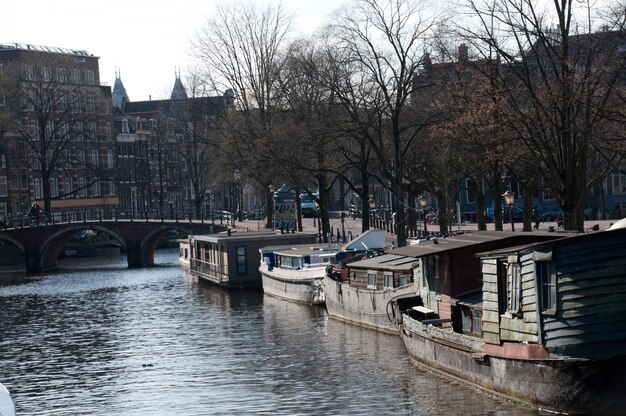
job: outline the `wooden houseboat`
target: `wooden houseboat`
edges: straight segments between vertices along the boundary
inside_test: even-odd
[[[396,305],[403,307],[423,304],[417,294],[416,287],[414,283],[413,270],[417,263],[416,258],[392,254],[382,254],[365,258],[359,261],[347,263],[340,263],[329,269],[324,279],[324,289],[327,311],[332,318],[383,332],[398,334],[397,320],[398,314]]]
[[[474,254],[479,251],[554,238],[554,233],[473,232],[439,239],[433,239],[414,245],[388,251],[383,255],[336,267],[324,280],[327,309],[332,317],[388,333],[398,334],[398,324],[402,317],[402,311],[412,308],[414,312],[439,319],[451,319],[449,303],[452,298],[480,289],[482,285],[480,263]]]
[[[369,230],[348,243],[341,246],[337,244],[319,244],[313,245],[307,244],[265,247],[260,250],[261,258],[259,269],[261,273],[264,293],[273,296],[302,303],[315,304],[323,304],[325,300],[325,294],[322,286],[327,267],[338,261],[346,261],[355,256],[361,255],[369,249],[383,249],[385,242],[385,234],[383,230]]]
[[[190,270],[190,256],[191,252],[190,247],[190,243],[189,239],[182,239],[178,241],[179,243],[179,263],[182,268],[186,270]]]
[[[195,235],[189,236],[190,253],[190,270],[192,274],[205,281],[230,289],[262,288],[262,280],[258,265],[258,253],[261,248],[269,245],[312,244],[316,243],[317,233],[284,233],[273,231],[253,231],[251,232],[230,232],[207,235]]]
[[[478,256],[481,262],[483,280],[481,290],[464,299],[449,297],[440,288],[436,293],[440,296],[438,313],[450,317],[450,325],[446,326],[410,313],[403,316],[401,327],[403,340],[411,357],[437,370],[479,387],[540,408],[573,414],[622,414],[626,406],[626,390],[621,379],[626,370],[626,229],[567,236],[550,241],[482,252]]]

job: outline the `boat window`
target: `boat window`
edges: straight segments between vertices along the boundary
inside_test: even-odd
[[[408,284],[409,284],[409,276],[407,275],[401,275],[399,278],[399,286],[404,286]]]
[[[540,300],[541,304],[541,310],[545,313],[556,313],[556,275],[552,261],[535,261],[535,268],[538,282],[540,286],[540,290],[541,296]]]
[[[508,292],[507,307],[509,312],[513,313],[517,313],[520,311],[521,301],[521,270],[519,263],[509,263],[508,266],[507,280]]]
[[[240,275],[247,274],[246,248],[245,246],[238,246],[236,247],[237,259],[237,273]]]
[[[481,322],[481,311],[470,309],[472,308],[463,307],[461,310],[463,333],[470,335],[474,335],[481,336],[482,331]]]
[[[376,288],[376,272],[374,271],[368,271],[368,275],[367,273],[368,279],[368,288]]]
[[[392,288],[394,287],[393,274],[392,272],[386,272],[388,271],[384,272],[384,288]]]

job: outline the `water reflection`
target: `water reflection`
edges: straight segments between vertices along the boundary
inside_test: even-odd
[[[0,325],[0,380],[14,393],[19,414],[28,415],[219,415],[223,414],[338,415],[411,414],[415,415],[496,414],[531,415],[535,412],[515,406],[432,374],[411,363],[399,338],[362,329],[330,319],[323,308],[295,304],[264,296],[259,292],[227,292],[199,282],[179,269],[175,251],[157,254],[158,268],[133,270],[126,269],[125,258],[108,261],[106,268],[89,263],[87,271],[69,267],[56,273],[26,279],[21,284],[0,286],[0,310],[4,311]]]

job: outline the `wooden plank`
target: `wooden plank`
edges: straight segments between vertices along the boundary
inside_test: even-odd
[[[483,311],[490,311],[496,313],[499,311],[498,302],[488,301],[483,301],[483,308],[482,306]]]
[[[498,292],[498,287],[496,283],[492,283],[483,281],[483,292],[499,293]]]
[[[533,344],[538,343],[538,337],[533,335],[527,334],[505,330],[501,330],[500,337],[502,341],[508,341],[527,342]]]
[[[498,294],[493,292],[483,292],[482,298],[483,296],[483,302],[487,301],[490,302],[498,302]]]
[[[483,314],[482,318],[483,322],[488,321],[486,322],[491,322],[498,323],[500,320],[500,316],[498,312],[496,311],[488,311],[483,310]]]
[[[537,324],[524,322],[522,319],[511,319],[503,318],[500,323],[501,329],[522,334],[530,334],[537,335]]]
[[[483,333],[488,332],[496,334],[499,334],[500,328],[499,323],[489,322],[483,321],[481,325],[481,326]]]
[[[499,345],[500,343],[500,339],[499,334],[485,333],[483,335],[484,342],[486,343]]]

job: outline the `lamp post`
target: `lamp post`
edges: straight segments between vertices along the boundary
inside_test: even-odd
[[[509,207],[509,216],[511,224],[511,227],[512,231],[515,231],[514,223],[513,218],[513,206],[515,198],[515,193],[514,193],[509,190],[508,190],[502,195],[504,198],[506,203]]]
[[[374,213],[374,211],[373,211],[376,207],[376,201],[374,197],[372,196],[371,196],[368,201],[369,206],[370,210],[370,225],[373,225]]]
[[[418,197],[418,198],[419,205],[422,207],[423,211],[424,231],[423,229],[424,234],[424,238],[427,234],[427,212],[428,198],[423,194]]]
[[[237,168],[234,172],[235,188],[235,195],[236,213],[237,219],[240,223],[242,221],[240,204],[241,204],[239,187],[240,185],[240,181],[241,177],[240,172]]]

